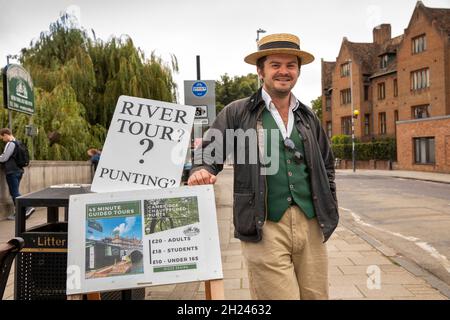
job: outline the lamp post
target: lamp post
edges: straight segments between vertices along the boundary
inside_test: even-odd
[[[8,114],[9,128],[13,133],[12,122],[12,115],[11,111],[8,105]],[[9,60],[12,59],[18,59],[18,55],[7,55],[7,70],[8,68],[10,63]],[[5,101],[4,102],[5,105],[9,102]]]
[[[256,45],[258,51],[258,47],[259,37],[260,33],[266,33],[266,31],[260,28],[256,31],[257,35],[256,40]],[[258,75],[258,88],[261,87],[261,80]]]
[[[349,58],[348,62],[350,65],[350,80],[351,100],[351,114],[352,134],[352,168],[354,173],[356,171],[355,160],[355,134],[354,129],[355,123],[355,115],[353,94],[353,90],[352,71],[352,60],[350,59]]]
[[[257,35],[256,42],[260,41],[259,40],[259,34],[262,33],[266,33],[266,31],[260,28],[256,31],[257,33]]]

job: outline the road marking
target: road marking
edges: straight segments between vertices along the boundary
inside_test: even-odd
[[[447,257],[438,252],[434,247],[418,238],[410,236],[405,236],[399,233],[390,231],[371,224],[363,221],[360,216],[349,209],[341,207],[338,208],[342,210],[350,213],[355,222],[361,225],[369,227],[377,230],[383,232],[396,236],[408,241],[412,242],[419,247],[430,254],[434,258],[445,268],[448,273],[450,273],[450,263]]]

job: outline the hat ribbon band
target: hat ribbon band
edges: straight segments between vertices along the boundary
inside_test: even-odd
[[[292,42],[286,41],[273,41],[275,42],[271,42],[263,44],[259,46],[259,50],[276,49],[295,49],[300,50],[300,46],[297,44]]]

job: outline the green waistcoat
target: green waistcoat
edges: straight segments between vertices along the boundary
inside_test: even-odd
[[[263,113],[262,118],[263,127],[265,130],[265,144],[266,154],[270,157],[272,154],[270,139],[271,137],[270,130],[275,128],[278,132],[279,146],[279,169],[276,175],[267,175],[267,202],[268,220],[276,222],[280,221],[284,213],[290,205],[296,204],[301,208],[308,218],[313,218],[315,214],[312,200],[310,184],[310,178],[304,160],[299,164],[294,161],[294,153],[288,150],[284,145],[284,141],[277,125],[270,112],[266,109]],[[299,133],[294,125],[290,138],[294,142],[297,149],[304,155],[304,145]]]

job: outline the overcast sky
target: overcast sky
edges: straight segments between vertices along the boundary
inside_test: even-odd
[[[36,39],[42,31],[48,31],[49,24],[57,20],[61,12],[68,11],[76,14],[83,28],[88,30],[93,29],[97,37],[107,41],[112,36],[129,35],[136,45],[148,54],[153,50],[168,62],[171,52],[178,58],[180,70],[175,76],[179,91],[179,102],[184,103],[183,80],[196,80],[196,55],[201,55],[201,75],[203,80],[218,80],[225,72],[232,76],[256,72],[254,67],[245,63],[242,58],[256,50],[256,29],[261,28],[270,33],[288,32],[298,35],[301,41],[301,48],[313,54],[316,59],[312,64],[303,67],[301,76],[294,90],[298,98],[307,104],[321,94],[320,59],[334,61],[338,54],[343,36],[354,42],[372,42],[372,28],[382,23],[391,23],[393,37],[402,34],[407,25],[416,4],[415,0],[317,0],[310,1],[298,0],[206,0],[202,1],[190,0],[110,0],[106,1],[94,0],[46,0],[32,1],[16,0],[12,1],[0,0],[0,65],[6,65],[6,55],[19,53],[21,48],[29,46],[31,40]],[[426,6],[433,7],[450,8],[450,0],[423,0]]]

